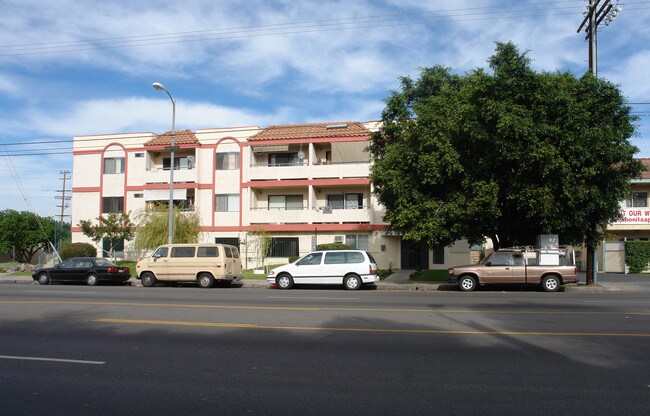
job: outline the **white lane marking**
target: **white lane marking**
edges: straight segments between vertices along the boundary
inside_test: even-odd
[[[635,299],[631,299],[629,300],[615,300],[595,301],[583,301],[583,303],[621,303],[640,302],[645,302],[648,300],[646,299],[639,299],[633,300]]]
[[[358,300],[361,298],[343,297],[336,298],[332,297],[302,297],[298,296],[294,297],[290,296],[267,296],[267,299],[299,299],[320,300]]]
[[[95,294],[95,292],[84,292],[78,291],[80,292],[74,291],[37,291],[31,290],[33,291],[25,291],[25,293],[29,293],[48,294]]]
[[[95,365],[102,365],[107,362],[99,361],[76,360],[72,359],[62,359],[42,357],[37,357],[15,356],[8,356],[0,355],[0,359],[22,360],[35,361],[57,362],[70,363],[84,364]]]

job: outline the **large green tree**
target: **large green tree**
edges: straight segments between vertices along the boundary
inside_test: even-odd
[[[40,250],[44,250],[48,249],[48,240],[53,241],[56,233],[60,235],[63,230],[52,218],[42,217],[27,211],[18,211],[7,209],[0,212],[0,252],[10,253],[15,253],[17,261],[26,263],[30,263],[35,254]]]
[[[401,77],[401,90],[392,92],[382,116],[383,126],[373,136],[369,147],[373,157],[371,176],[378,199],[386,208],[385,221],[405,238],[435,246],[448,245],[459,239],[466,239],[471,243],[479,243],[488,235],[498,247],[520,244],[534,244],[536,234],[550,233],[559,234],[562,243],[584,243],[593,246],[600,239],[607,224],[619,216],[619,203],[629,191],[629,180],[642,171],[642,164],[633,155],[639,150],[628,141],[635,131],[634,120],[619,87],[589,74],[580,77],[564,72],[537,72],[531,69],[529,58],[512,43],[496,43],[496,53],[488,60],[491,70],[477,69],[463,75],[454,74],[449,68],[439,66],[421,69],[419,80]]]
[[[156,204],[151,209],[141,210],[136,214],[135,219],[137,226],[137,232],[135,238],[135,247],[138,249],[153,250],[159,246],[168,242],[168,225],[169,221],[168,217],[169,213],[167,205],[161,204]],[[200,217],[197,211],[183,211],[177,207],[173,207],[173,243],[197,243],[199,238],[200,230]]]

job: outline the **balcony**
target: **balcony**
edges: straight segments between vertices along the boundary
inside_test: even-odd
[[[284,209],[252,208],[248,214],[248,221],[252,224],[289,224],[306,223],[310,224],[315,223],[370,223],[372,219],[372,211],[366,207],[359,209],[329,209],[326,207],[319,207],[314,209],[309,209],[305,208],[299,209]]]
[[[370,171],[370,165],[368,161],[337,163],[307,164],[306,160],[304,165],[274,166],[270,166],[267,164],[252,165],[250,171],[250,180],[281,180],[298,179],[343,178],[365,178],[369,177]]]
[[[169,169],[153,168],[145,171],[144,180],[145,184],[164,183],[169,183],[170,172]],[[196,182],[197,176],[197,169],[178,168],[174,170],[174,183],[191,183]]]

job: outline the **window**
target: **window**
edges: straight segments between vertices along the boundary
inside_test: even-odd
[[[117,157],[113,158],[104,158],[104,162],[103,171],[104,174],[120,174],[124,173],[124,157]]]
[[[494,266],[506,266],[511,265],[510,263],[511,259],[511,255],[508,253],[495,253],[490,257],[489,264],[487,265]]]
[[[440,246],[438,247],[434,247],[432,250],[433,257],[432,262],[434,264],[444,264],[444,247]]]
[[[124,257],[124,239],[113,240],[105,239],[102,241],[102,245],[103,257],[111,257],[111,249],[114,253],[115,257]]]
[[[235,237],[215,237],[214,239],[214,243],[219,244],[224,244],[233,246],[237,247],[240,245],[239,238]]]
[[[161,247],[154,253],[153,257],[161,257],[166,258],[168,255],[169,248],[167,247]]]
[[[143,198],[144,194],[142,193],[135,193],[134,196],[134,198]]]
[[[626,203],[627,207],[648,207],[648,192],[632,192],[630,197],[627,199]]]
[[[216,170],[232,170],[240,168],[240,154],[237,152],[229,152],[227,153],[216,153]]]
[[[303,195],[270,195],[268,198],[268,210],[303,210]]]
[[[191,246],[192,247],[172,247],[171,252],[171,257],[182,258],[190,258],[194,257],[195,253],[195,247]]]
[[[115,213],[124,211],[124,197],[102,197],[102,213]]]
[[[361,252],[349,252],[341,251],[339,252],[335,251],[333,252],[327,252],[324,263],[327,264],[341,264],[362,263],[366,260]]]
[[[346,245],[351,249],[362,250],[367,251],[369,246],[369,235],[346,235],[345,240]]]
[[[297,265],[321,265],[322,253],[310,253],[299,261],[298,260]]]
[[[268,257],[290,257],[299,255],[299,239],[296,237],[276,237],[271,239],[270,249]]]
[[[136,153],[134,154],[135,158],[142,158],[144,157],[144,153],[140,152],[138,153]]]
[[[188,169],[192,167],[193,163],[193,157],[183,156],[185,157],[174,157],[174,170],[184,169]],[[170,164],[171,158],[163,158],[163,170],[170,170]],[[192,160],[192,162],[189,161]]]
[[[231,258],[233,257],[231,249],[229,246],[224,246],[224,251],[227,258]]]
[[[298,156],[298,152],[294,153],[272,153],[268,154],[268,166],[282,166],[301,165],[302,161]]]
[[[363,209],[363,194],[359,193],[351,193],[349,194],[336,194],[328,195],[328,206],[332,207],[332,209]]]
[[[239,212],[239,194],[219,194],[215,196],[216,200],[216,204],[215,211],[218,212]]]
[[[197,253],[197,257],[219,257],[219,252],[218,247],[198,247]]]

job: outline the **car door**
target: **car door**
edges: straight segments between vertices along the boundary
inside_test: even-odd
[[[512,283],[512,270],[513,262],[511,253],[506,253],[494,252],[485,264],[483,271],[483,282],[487,284],[494,283]]]
[[[334,251],[330,252],[327,252],[324,261],[324,266],[322,272],[323,283],[341,284],[346,273],[350,272],[352,267],[348,263],[348,252],[344,251]]]
[[[75,258],[71,258],[65,260],[49,271],[50,279],[53,281],[63,281],[74,280],[74,276],[75,268],[74,266],[77,259]]]
[[[292,272],[292,275],[295,283],[323,283],[321,273],[323,252],[312,252],[296,262]]]
[[[149,269],[153,271],[156,276],[157,280],[169,280],[169,256],[168,258],[169,251],[169,247],[159,247],[157,251],[153,254],[149,262]]]
[[[82,281],[85,277],[86,273],[86,269],[84,268],[85,260],[89,261],[88,259],[80,258],[72,258],[66,260],[59,265],[55,271],[54,275],[53,277],[51,272],[51,277],[53,280],[68,281]]]

